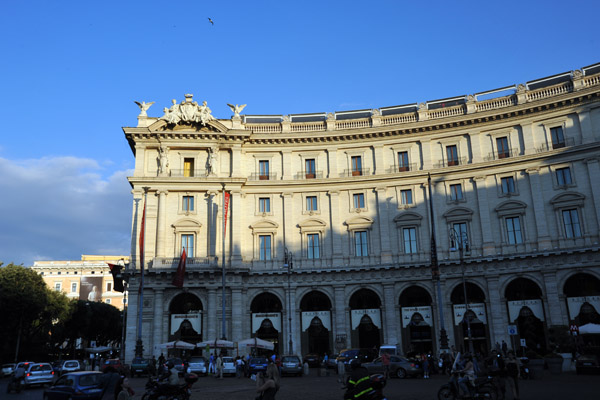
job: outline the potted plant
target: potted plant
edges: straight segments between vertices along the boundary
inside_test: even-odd
[[[529,372],[531,379],[541,379],[543,375],[544,365],[544,359],[536,352],[532,350],[528,350],[525,356],[528,358],[527,367],[529,368]]]

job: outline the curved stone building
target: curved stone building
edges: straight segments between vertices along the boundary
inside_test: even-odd
[[[162,118],[148,117],[143,103],[137,126],[123,129],[136,159],[134,175],[129,180],[133,189],[132,241],[126,359],[132,358],[139,329],[146,354],[160,354],[157,344],[179,339],[194,343],[224,337],[234,342],[255,336],[273,342],[278,353],[332,353],[346,347],[372,348],[384,344],[399,344],[404,351],[440,350],[440,329],[445,328],[450,346],[464,347],[470,339],[475,349],[486,351],[497,342],[526,343],[529,348],[544,350],[553,342],[552,331],[600,322],[600,63],[579,70],[472,95],[378,109],[311,114],[271,115],[239,115],[244,106],[231,106],[234,115],[229,119],[215,119],[206,103],[198,104],[190,94],[164,108]],[[146,204],[142,314],[138,320],[140,273],[139,237],[144,204]],[[183,289],[171,284],[184,247],[188,256]],[[223,236],[224,188],[229,194],[226,231]],[[584,340],[599,342],[598,335],[583,335]]]

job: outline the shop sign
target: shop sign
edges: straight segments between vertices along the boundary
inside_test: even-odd
[[[202,330],[202,322],[201,313],[195,313],[191,314],[171,314],[171,325],[170,332],[171,336],[180,330],[188,330],[190,327],[195,331],[197,335],[201,334]]]
[[[485,303],[471,303],[468,307],[470,311],[474,313],[478,320],[482,322],[483,324],[487,324],[487,319],[485,307]],[[454,304],[453,306],[455,325],[459,325],[463,321],[464,315],[466,311],[466,307],[465,304]]]
[[[536,317],[542,321],[545,321],[542,300],[540,299],[529,299],[531,300],[508,301],[509,321],[512,322],[516,321],[519,316],[520,312],[523,307],[528,307]]]
[[[273,328],[279,332],[281,332],[281,313],[252,313],[252,331],[253,333],[257,332],[260,328],[264,320],[269,319],[273,325]]]
[[[402,327],[406,328],[410,323],[414,314],[419,313],[423,318],[424,322],[431,326],[433,325],[432,314],[432,310],[431,306],[421,306],[417,307],[401,307],[402,319]]]
[[[356,310],[351,310],[351,322],[353,330],[357,329],[360,323],[364,316],[368,316],[371,320],[375,326],[376,326],[380,329],[382,328],[381,323],[381,318],[380,309],[360,309]]]
[[[567,302],[569,314],[569,319],[573,320],[579,315],[580,311],[582,305],[587,302],[595,308],[596,312],[600,312],[600,296],[585,296],[581,297],[568,297]]]
[[[319,318],[323,325],[327,330],[331,331],[330,315],[330,311],[314,311],[310,312],[301,312],[302,324],[302,332],[309,328],[311,323],[314,318]]]

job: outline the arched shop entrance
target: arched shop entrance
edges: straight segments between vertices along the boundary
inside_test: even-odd
[[[433,350],[433,329],[432,300],[430,295],[424,288],[417,286],[411,286],[403,291],[400,297],[401,323],[404,353],[408,355],[413,352],[426,353]]]
[[[380,307],[381,303],[380,299],[376,293],[369,289],[360,289],[352,295],[349,302],[351,316],[351,347],[364,348],[377,348],[381,345],[382,339],[382,324]]]
[[[251,316],[252,336],[272,342],[274,345],[274,353],[279,354],[282,349],[279,345],[282,339],[282,319],[281,315],[282,305],[280,301],[274,294],[268,293],[262,293],[254,298],[251,304]]]
[[[300,303],[301,315],[301,342],[302,354],[307,354],[312,353],[322,355],[331,353],[332,334],[331,323],[331,303],[329,298],[323,293],[319,291],[311,291],[303,297]]]
[[[580,273],[572,276],[565,282],[564,289],[564,293],[566,297],[569,317],[570,325],[578,325],[580,333],[579,344],[585,346],[600,346],[600,333],[595,333],[600,331],[600,280],[591,274]]]
[[[190,343],[195,344],[203,340],[202,332],[203,324],[202,320],[203,308],[201,301],[196,295],[185,292],[174,297],[169,306],[169,341],[180,340]],[[178,354],[183,350],[170,350],[175,352],[177,356],[185,356],[185,354]]]
[[[544,353],[547,346],[546,340],[545,323],[545,319],[542,298],[542,292],[539,286],[532,280],[525,278],[518,278],[511,281],[507,286],[505,292],[505,297],[507,301],[509,324],[517,326],[517,335],[511,335],[512,348],[516,349],[520,347],[521,339],[525,339],[526,343],[528,349],[533,349]]]
[[[468,304],[468,308],[465,304],[464,289],[462,283],[456,286],[451,293],[451,301],[453,305],[454,324],[455,342],[460,351],[469,351],[468,336],[468,327],[467,318],[469,319],[471,330],[471,336],[473,340],[473,349],[487,355],[489,347],[489,339],[487,327],[487,316],[485,304],[485,295],[481,289],[476,285],[466,281],[466,289]]]

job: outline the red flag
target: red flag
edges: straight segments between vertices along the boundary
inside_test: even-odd
[[[141,277],[141,282],[139,288],[139,293],[141,293],[143,285],[144,273],[144,245],[145,225],[145,221],[146,203],[144,203],[143,216],[142,215],[141,228],[139,238],[140,261]]]
[[[229,192],[225,192],[224,217],[224,234],[226,234],[227,219],[228,215],[228,211],[230,199],[230,194]]]
[[[123,277],[121,271],[122,267],[123,266],[114,264],[108,263],[107,263],[110,269],[111,273],[113,277],[113,282],[114,290],[118,292],[124,292],[124,282]]]
[[[187,257],[186,253],[185,248],[183,248],[176,274],[174,276],[172,282],[173,285],[181,288],[183,286],[185,274],[186,263]]]

